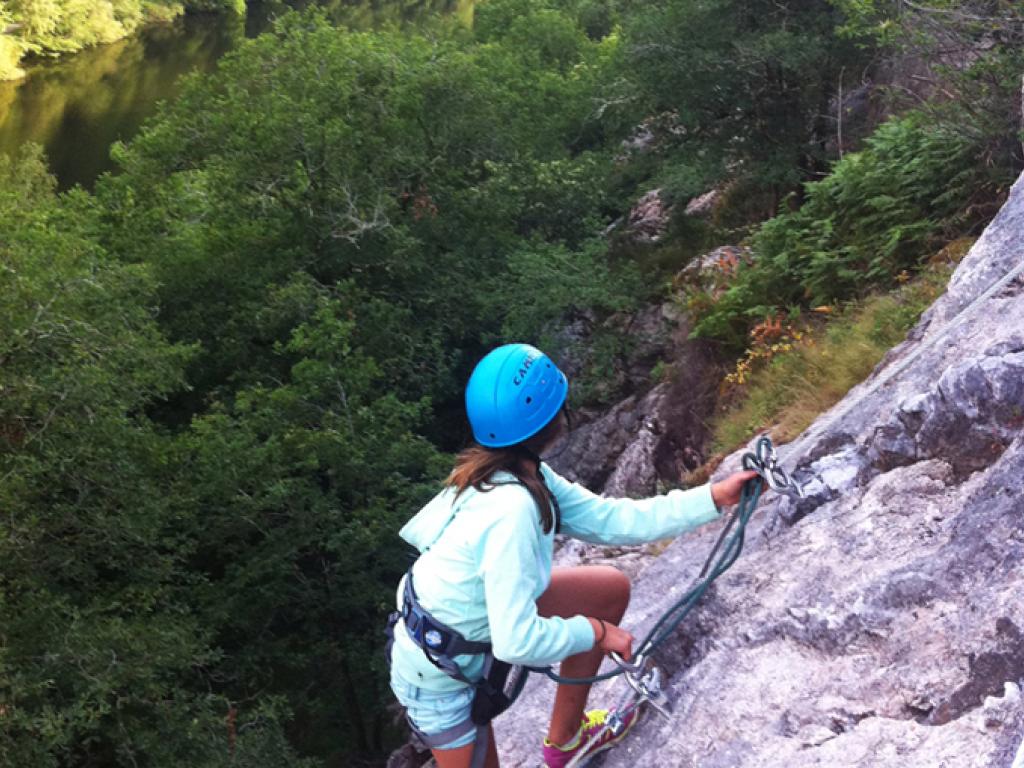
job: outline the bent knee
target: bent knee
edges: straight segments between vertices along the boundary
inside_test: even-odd
[[[629,603],[631,592],[631,582],[627,575],[613,566],[603,566],[603,575],[605,599],[614,607],[616,613],[621,617]]]

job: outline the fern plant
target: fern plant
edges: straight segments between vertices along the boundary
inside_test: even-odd
[[[916,114],[882,124],[860,152],[849,154],[837,163],[827,178],[805,185],[803,205],[765,222],[751,238],[756,259],[738,273],[735,280],[696,324],[694,336],[717,338],[736,348],[742,348],[749,324],[784,307],[825,304],[857,296],[871,288],[886,285],[904,271],[914,272],[935,238],[961,230],[967,223],[963,210],[985,184],[984,171],[974,161],[973,146],[964,138],[926,125]]]

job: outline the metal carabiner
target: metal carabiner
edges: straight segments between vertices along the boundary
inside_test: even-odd
[[[671,719],[672,707],[671,702],[662,690],[661,683],[661,670],[656,666],[652,666],[649,670],[645,669],[646,661],[642,655],[638,656],[636,663],[632,664],[623,660],[617,653],[611,652],[612,659],[623,669],[623,676],[635,695],[634,707],[644,703],[649,704],[654,710],[667,719]]]
[[[742,464],[744,469],[757,472],[772,490],[801,498],[805,497],[804,491],[778,463],[777,451],[768,436],[762,436],[757,442],[753,453],[749,452],[743,455]]]
[[[776,450],[771,440],[768,436],[764,435],[760,437],[755,445],[755,455],[758,461],[763,466],[773,465],[777,459],[777,455]]]
[[[673,710],[672,703],[664,692],[661,685],[661,670],[654,665],[640,682],[643,692],[642,697],[652,708],[669,721]]]
[[[635,658],[634,662],[628,662],[617,652],[611,651],[608,655],[616,665],[620,667],[624,672],[628,680],[629,674],[636,675],[643,674],[644,670],[645,660],[643,654],[638,654]]]

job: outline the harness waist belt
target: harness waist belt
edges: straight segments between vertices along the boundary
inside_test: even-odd
[[[402,617],[410,637],[422,648],[432,654],[450,657],[467,654],[490,654],[492,646],[490,642],[468,640],[460,633],[437,620],[423,608],[419,601],[412,583],[411,569],[405,580]]]

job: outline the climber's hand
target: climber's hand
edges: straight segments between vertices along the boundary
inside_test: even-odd
[[[748,480],[758,476],[757,472],[750,470],[735,473],[720,481],[711,485],[711,492],[715,505],[720,508],[737,504],[739,502],[743,485]]]
[[[600,638],[597,647],[604,653],[617,652],[625,661],[630,661],[632,657],[632,646],[635,639],[631,633],[607,621],[600,622],[592,617],[590,620],[595,629],[595,637]],[[600,626],[603,622],[605,636],[601,637],[602,631]]]

